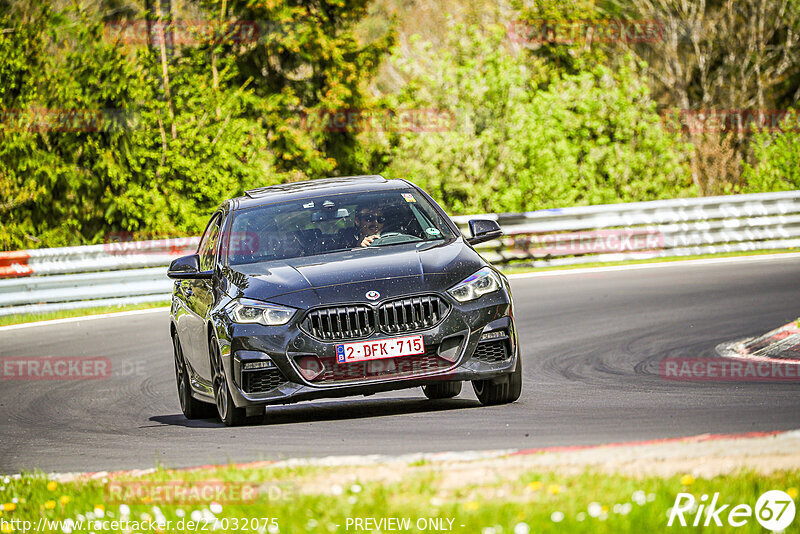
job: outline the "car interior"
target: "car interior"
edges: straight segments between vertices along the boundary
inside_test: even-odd
[[[357,206],[349,205],[338,208],[333,216],[319,216],[319,212],[297,209],[269,216],[258,210],[237,217],[229,238],[228,259],[231,264],[240,264],[308,256],[353,248],[346,243],[344,237],[355,231],[355,217]],[[432,238],[422,229],[434,227],[420,210],[413,210],[408,202],[400,204],[388,204],[381,207],[385,220],[381,235],[390,235],[395,238],[390,242],[418,241]]]

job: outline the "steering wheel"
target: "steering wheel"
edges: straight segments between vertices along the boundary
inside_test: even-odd
[[[419,237],[399,232],[388,232],[383,234],[378,238],[374,240],[370,243],[370,246],[381,245],[387,245],[391,244],[415,241],[421,241]]]

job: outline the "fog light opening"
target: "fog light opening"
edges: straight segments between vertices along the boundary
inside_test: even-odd
[[[455,336],[444,339],[439,348],[438,355],[442,358],[452,363],[456,362],[459,356],[461,347],[464,337],[459,335],[460,336]]]
[[[301,374],[302,374],[305,379],[310,381],[318,377],[324,370],[324,366],[318,357],[314,356],[304,356],[296,360]]]

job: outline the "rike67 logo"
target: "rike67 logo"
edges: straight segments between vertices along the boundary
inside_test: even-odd
[[[698,501],[691,493],[678,493],[672,508],[668,511],[668,521],[667,526],[719,526],[741,527],[745,525],[754,517],[761,526],[770,531],[783,531],[793,522],[796,512],[795,504],[791,496],[784,491],[776,490],[771,490],[762,494],[758,499],[754,508],[747,504],[722,504],[719,500],[720,493],[714,493],[710,501],[708,495],[702,495]]]

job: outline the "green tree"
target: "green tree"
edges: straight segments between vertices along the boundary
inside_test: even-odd
[[[363,172],[370,166],[371,152],[358,142],[356,132],[312,131],[298,118],[321,110],[369,107],[365,86],[391,42],[391,35],[365,46],[354,38],[353,28],[363,15],[366,0],[341,2],[229,2],[212,0],[201,5],[201,15],[219,23],[218,32],[196,45],[177,47],[171,58],[160,47],[133,49],[103,33],[103,23],[111,19],[94,5],[76,3],[62,11],[44,0],[21,2],[0,0],[0,77],[0,111],[15,124],[0,124],[0,247],[7,249],[101,242],[110,232],[129,232],[136,238],[199,233],[216,204],[251,187],[336,173]],[[240,40],[228,31],[230,23],[259,24],[258,41]],[[130,8],[118,12],[131,16]]]
[[[460,213],[519,211],[555,207],[669,198],[693,193],[683,157],[685,147],[662,127],[646,85],[634,65],[627,64],[614,72],[601,65],[577,74],[553,74],[544,89],[536,83],[542,76],[538,64],[527,61],[525,56],[508,54],[503,48],[503,28],[487,33],[477,28],[456,26],[453,30],[449,51],[438,56],[433,69],[420,69],[410,61],[405,66],[411,92],[401,97],[419,107],[432,106],[453,110],[459,121],[451,132],[402,135],[386,174],[410,178],[429,190],[452,211]]]
[[[762,132],[755,135],[751,143],[753,151],[753,164],[744,164],[744,170],[745,184],[741,192],[749,193],[762,192],[795,190],[800,189],[800,131],[798,131],[798,120],[800,116],[800,111],[792,110],[785,119],[783,131],[774,133],[768,132]]]
[[[357,130],[331,131],[324,128],[309,128],[306,119],[333,111],[370,109],[374,104],[365,91],[393,42],[395,33],[391,30],[371,42],[362,45],[356,37],[356,26],[366,16],[369,0],[323,0],[312,2],[293,0],[279,2],[248,0],[228,3],[228,11],[239,20],[258,22],[262,32],[255,46],[243,46],[237,55],[238,81],[252,79],[253,92],[263,100],[252,110],[261,117],[268,132],[270,147],[281,156],[277,162],[280,171],[297,170],[306,177],[366,173],[371,172],[369,150],[359,142]],[[220,0],[211,11],[218,10],[225,0]]]

